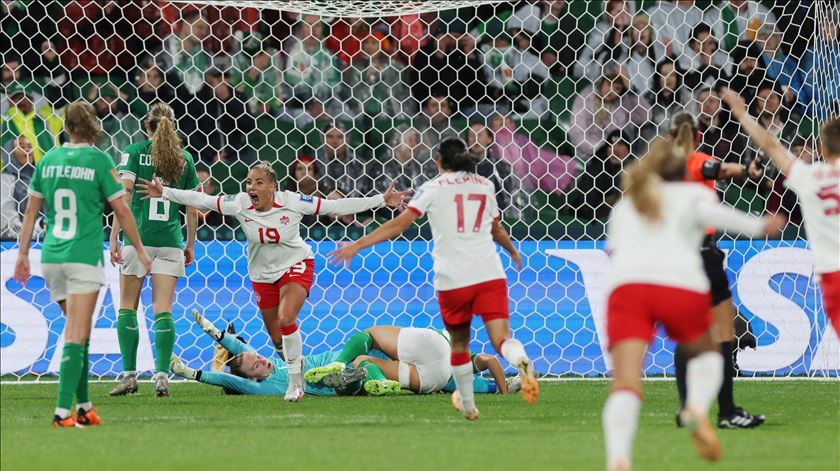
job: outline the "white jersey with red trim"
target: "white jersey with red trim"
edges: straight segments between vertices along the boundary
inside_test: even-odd
[[[407,208],[421,215],[427,214],[431,228],[434,244],[433,253],[435,278],[434,283],[436,290],[442,291],[455,289],[506,277],[501,261],[491,234],[492,224],[500,215],[495,196],[495,189],[492,182],[474,173],[462,172],[447,172],[425,183],[415,194]]]
[[[840,158],[832,163],[820,162],[809,164],[797,160],[791,165],[784,185],[796,192],[802,211],[804,224],[811,249],[814,255],[814,270],[817,275],[840,271]]]
[[[300,235],[299,223],[304,215],[339,215],[352,214],[380,207],[385,203],[381,195],[368,198],[349,198],[330,200],[288,191],[276,192],[273,207],[266,211],[257,211],[247,193],[213,196],[191,191],[168,188],[164,188],[163,197],[179,203],[207,210],[215,210],[222,214],[234,217],[238,220],[244,232],[248,245],[248,271],[250,279],[255,282],[272,283],[278,280],[292,267],[307,259],[313,258],[313,252]]]
[[[611,267],[608,274],[608,293],[619,286],[632,283],[651,284],[684,289],[702,293],[708,292],[710,287],[700,254],[701,243],[706,229],[712,227],[723,230],[732,230],[751,235],[760,235],[763,231],[763,221],[721,204],[714,191],[698,183],[682,182],[662,183],[659,192],[661,206],[659,220],[651,221],[640,214],[631,200],[626,197],[617,203],[612,212],[607,229],[607,249],[611,258]]]

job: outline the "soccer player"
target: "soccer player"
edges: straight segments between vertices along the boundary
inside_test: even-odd
[[[354,370],[347,370],[350,365],[353,369],[364,368],[367,372],[364,388],[370,393],[381,387],[408,389],[420,395],[443,391],[453,376],[450,363],[451,347],[448,333],[443,330],[393,326],[375,326],[351,335],[335,362],[322,366],[308,369],[303,377],[309,382],[326,382],[330,375],[352,375]],[[474,373],[489,370],[502,395],[508,392],[504,371],[496,357],[486,354],[472,354],[471,360]],[[374,349],[383,352],[389,359],[368,355]]]
[[[493,242],[499,243],[521,269],[521,258],[499,220],[500,214],[496,202],[494,184],[475,173],[476,162],[471,156],[464,141],[449,137],[441,142],[435,154],[435,161],[441,175],[424,184],[418,191],[403,213],[357,241],[330,253],[334,263],[349,262],[362,249],[399,235],[418,218],[427,213],[435,242],[433,251],[435,282],[442,317],[451,338],[451,363],[457,390],[452,396],[453,404],[470,421],[479,417],[472,390],[472,368],[468,345],[473,314],[481,315],[494,348],[510,363],[518,368],[524,399],[530,403],[538,401],[539,388],[531,363],[521,343],[510,336],[508,299],[505,273]]]
[[[733,379],[735,375],[734,357],[736,343],[734,322],[736,313],[725,269],[725,255],[716,245],[715,228],[708,228],[705,234],[700,252],[706,274],[710,281],[712,310],[716,335],[714,340],[719,343],[724,360],[723,382],[717,398],[719,407],[717,423],[718,427],[727,429],[754,428],[766,421],[764,415],[754,415],[735,404]],[[746,166],[739,164],[722,162],[714,157],[696,150],[700,135],[695,119],[689,112],[679,112],[672,117],[669,130],[671,140],[675,141],[681,125],[689,125],[692,135],[686,136],[687,142],[675,144],[692,149],[686,158],[687,180],[700,183],[715,191],[715,181],[739,178],[759,178],[763,173],[756,158]],[[686,392],[687,355],[678,347],[674,356],[676,379],[681,409],[685,404]],[[677,425],[682,427],[679,411],[676,416]]]
[[[53,427],[82,427],[88,425],[100,425],[102,421],[91,403],[88,388],[88,351],[92,319],[100,288],[104,283],[102,244],[104,200],[108,201],[130,240],[137,248],[138,265],[148,273],[151,263],[142,245],[135,221],[123,197],[124,191],[110,156],[92,147],[101,132],[95,113],[90,105],[77,102],[69,105],[65,113],[64,127],[69,137],[69,143],[51,150],[44,155],[37,165],[30,184],[28,204],[24,216],[14,276],[16,281],[25,284],[30,276],[29,247],[36,217],[44,206],[47,222],[46,233],[41,252],[42,275],[50,292],[51,300],[57,302],[67,317],[64,334],[65,340],[59,372],[58,398],[53,421]],[[70,415],[74,395],[76,396],[77,415]]]
[[[722,383],[723,359],[710,334],[712,321],[709,300],[709,280],[704,271],[699,249],[706,228],[734,229],[746,234],[761,235],[777,232],[783,222],[769,216],[759,220],[720,205],[714,192],[702,185],[684,181],[686,172],[686,155],[694,149],[674,146],[665,139],[657,138],[646,155],[628,171],[623,182],[624,197],[613,209],[607,231],[607,247],[612,263],[608,274],[607,331],[614,372],[612,391],[602,411],[608,470],[630,469],[631,454],[641,403],[641,371],[647,347],[653,337],[657,323],[664,325],[667,334],[678,343],[688,358],[686,403],[682,413],[683,423],[691,430],[698,453],[707,460],[719,460],[722,453],[716,434],[708,419],[708,410]],[[692,137],[690,126],[684,123],[679,130],[679,139]]]
[[[172,314],[175,287],[179,277],[185,276],[185,267],[193,263],[197,218],[197,211],[193,208],[186,208],[187,239],[185,248],[181,227],[180,205],[166,200],[142,200],[140,193],[133,193],[136,178],[150,179],[157,175],[169,186],[181,189],[196,189],[199,185],[193,158],[182,146],[176,130],[174,112],[169,105],[159,102],[150,107],[144,123],[149,140],[130,145],[124,150],[119,168],[119,174],[126,189],[125,199],[130,205],[142,239],[152,261],[151,273],[155,332],[155,374],[153,378],[156,398],[169,396],[168,374],[170,359],[175,342],[175,326]],[[136,377],[136,359],[139,340],[137,313],[140,292],[145,280],[145,273],[138,260],[136,248],[128,244],[121,248],[118,239],[120,227],[116,222],[109,238],[111,263],[121,265],[120,288],[121,296],[117,322],[117,331],[124,369],[122,381],[108,394],[115,396],[137,393],[138,388]]]
[[[137,186],[146,198],[161,198],[203,210],[213,210],[236,218],[245,232],[248,243],[248,271],[265,325],[277,352],[287,363],[289,370],[289,386],[284,397],[288,401],[300,401],[305,391],[301,362],[302,340],[296,321],[298,314],[308,296],[314,275],[314,257],[311,249],[300,236],[299,224],[303,216],[319,214],[337,216],[353,214],[385,206],[399,207],[405,204],[407,192],[395,192],[392,183],[383,195],[364,198],[345,198],[332,200],[286,191],[278,191],[276,174],[269,162],[259,162],[250,169],[246,182],[246,191],[235,195],[210,196],[199,192],[164,187],[156,176],[152,181],[140,178]]]
[[[289,381],[288,370],[279,361],[266,359],[258,354],[254,349],[227,332],[221,331],[194,309],[193,317],[205,332],[233,355],[229,362],[231,373],[195,370],[186,366],[176,356],[172,355],[172,371],[181,376],[201,382],[222,387],[240,394],[253,395],[284,395]],[[314,381],[306,380],[306,394],[319,396],[352,395],[360,393],[365,383],[388,381],[383,379],[372,379],[367,376],[368,368],[357,369],[331,373]],[[341,357],[343,352],[326,352],[304,357],[304,362],[308,367],[317,368],[332,364]],[[482,393],[508,392],[508,385],[503,381],[499,383],[476,375],[474,382],[476,389]],[[395,390],[382,387],[364,389],[369,395],[385,395],[399,392],[399,382]],[[517,385],[513,383],[511,390],[515,389]],[[444,385],[444,389],[452,386]]]
[[[749,115],[743,99],[729,89],[724,89],[721,96],[731,109],[734,117],[740,121],[745,131],[786,176],[784,184],[796,192],[802,208],[803,218],[814,259],[814,271],[822,289],[824,309],[836,333],[840,336],[840,119],[835,118],[828,121],[823,125],[820,133],[821,151],[825,161],[808,164],[797,159]]]

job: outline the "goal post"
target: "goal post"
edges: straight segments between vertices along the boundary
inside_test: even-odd
[[[821,122],[840,113],[840,11],[835,3],[773,0],[754,2],[699,1],[691,8],[667,1],[590,2],[412,1],[284,1],[3,2],[0,142],[2,149],[0,375],[3,381],[56,380],[65,318],[49,298],[40,270],[38,242],[31,251],[33,279],[24,287],[12,280],[26,186],[40,155],[61,143],[62,115],[69,101],[85,100],[93,103],[106,134],[95,144],[118,162],[126,145],[146,139],[143,122],[147,108],[159,99],[174,106],[184,146],[196,158],[203,191],[217,195],[240,192],[250,164],[266,159],[278,172],[280,188],[322,197],[373,195],[392,182],[413,191],[434,175],[434,145],[447,136],[461,136],[480,159],[478,171],[495,182],[502,219],[523,255],[524,268],[517,272],[502,254],[510,287],[511,325],[541,375],[593,379],[611,374],[605,335],[605,271],[610,261],[603,243],[610,209],[621,196],[619,181],[624,168],[639,157],[676,111],[687,110],[699,118],[702,150],[726,162],[744,164],[762,156],[720,104],[715,90],[728,85],[747,98],[751,112],[801,159],[819,159],[816,140]],[[768,163],[761,178],[717,182],[723,203],[757,214],[780,211],[791,219],[780,240],[751,239],[740,234],[720,234],[740,327],[739,374],[752,378],[835,378],[840,370],[840,342],[826,319],[795,197],[782,184],[783,176]],[[301,228],[316,257],[316,281],[299,318],[305,355],[339,348],[353,332],[375,325],[442,327],[432,282],[431,233],[423,220],[398,240],[368,249],[349,268],[328,266],[327,255],[339,241],[357,238],[394,216],[389,210],[354,217],[305,219]],[[177,285],[174,314],[177,336],[175,351],[190,367],[210,368],[214,345],[188,315],[194,307],[219,326],[230,324],[266,357],[274,354],[247,277],[244,235],[233,220],[210,213],[201,215],[195,261]],[[104,245],[106,284],[99,295],[91,338],[91,377],[110,378],[122,372],[116,328],[119,305],[119,276]],[[140,297],[138,371],[154,369],[151,290],[147,283]],[[644,367],[648,378],[673,374],[673,345],[658,332]],[[471,349],[493,352],[482,326]]]

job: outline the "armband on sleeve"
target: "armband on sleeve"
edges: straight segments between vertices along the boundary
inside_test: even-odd
[[[704,179],[709,180],[713,180],[717,179],[720,171],[721,166],[721,162],[714,160],[708,160],[703,163],[701,170],[701,175]]]

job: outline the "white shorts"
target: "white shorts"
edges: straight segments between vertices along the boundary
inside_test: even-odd
[[[400,383],[407,382],[408,365],[414,365],[417,369],[420,382],[420,389],[419,393],[423,394],[437,392],[443,389],[451,378],[451,347],[447,339],[439,333],[431,329],[406,327],[400,330],[397,342],[397,351],[400,363]]]
[[[103,267],[79,263],[61,263],[57,264],[41,264],[42,275],[50,292],[50,299],[55,302],[59,302],[65,300],[69,294],[88,294],[96,292],[105,284],[104,272]]]
[[[146,246],[146,251],[152,262],[151,274],[155,274],[170,275],[176,277],[181,277],[185,276],[185,258],[183,249],[170,247],[150,247]],[[137,255],[135,247],[128,245],[122,246],[122,255],[124,260],[119,273],[128,276],[144,277],[145,270]]]

